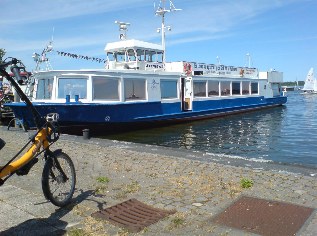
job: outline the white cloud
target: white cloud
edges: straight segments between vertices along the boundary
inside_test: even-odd
[[[147,0],[127,0],[115,1],[93,0],[88,1],[76,0],[24,0],[23,3],[18,0],[2,0],[1,5],[1,24],[6,25],[45,21],[46,20],[60,19],[65,18],[83,15],[95,14],[96,13],[116,11],[122,9],[128,8],[132,8],[140,4],[142,5],[146,4]]]

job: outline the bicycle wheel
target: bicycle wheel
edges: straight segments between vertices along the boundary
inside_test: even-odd
[[[75,190],[76,179],[76,175],[74,165],[71,159],[66,153],[60,152],[53,157],[48,159],[45,164],[42,175],[42,189],[45,197],[53,204],[57,206],[62,207],[66,205],[70,202]]]

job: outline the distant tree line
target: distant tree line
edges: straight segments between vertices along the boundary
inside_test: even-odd
[[[281,86],[297,86],[297,82],[285,82],[281,84],[283,85]],[[305,81],[298,81],[298,86],[304,86]]]

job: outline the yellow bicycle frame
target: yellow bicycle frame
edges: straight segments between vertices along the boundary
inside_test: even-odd
[[[16,171],[25,165],[30,161],[31,161],[37,152],[39,152],[41,147],[43,147],[43,149],[47,149],[49,147],[49,143],[46,137],[47,133],[47,130],[43,127],[34,138],[35,140],[32,145],[26,153],[17,160],[11,163],[4,168],[0,173],[0,179]],[[49,134],[51,130],[49,128]]]

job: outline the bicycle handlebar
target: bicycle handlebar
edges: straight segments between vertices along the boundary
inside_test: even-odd
[[[5,69],[10,65],[12,65],[11,70],[17,80],[21,79],[18,66],[17,67],[17,63],[21,62],[15,58],[12,58],[10,61],[0,64],[0,74],[7,78],[7,79],[15,89],[19,96],[20,96],[21,100],[25,102],[27,106],[31,111],[37,128],[39,129],[42,127],[43,123],[40,115],[29,99],[24,93],[21,89],[20,87],[14,79],[7,73]]]

